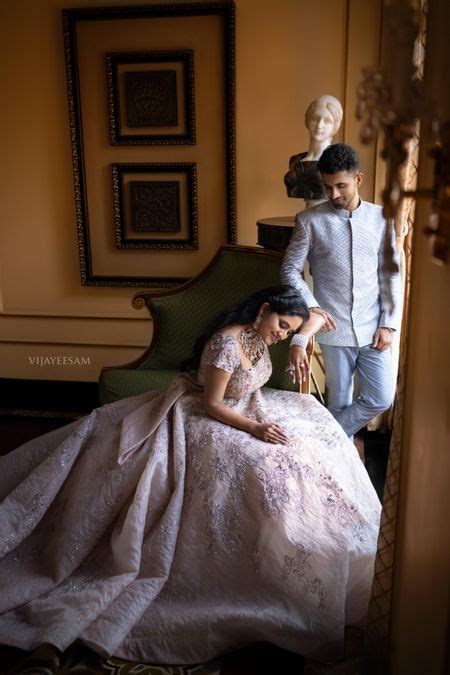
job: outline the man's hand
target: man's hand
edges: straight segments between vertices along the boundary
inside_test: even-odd
[[[320,332],[328,332],[336,328],[336,322],[330,314],[323,310],[317,307],[308,308],[311,313],[319,314],[324,320],[324,325],[320,328]]]
[[[309,374],[309,363],[306,349],[299,346],[290,346],[290,363],[286,370],[291,374],[292,380],[293,383],[307,381]]]
[[[392,342],[393,334],[389,328],[382,327],[378,328],[374,336],[372,347],[380,351],[384,351],[389,348]]]

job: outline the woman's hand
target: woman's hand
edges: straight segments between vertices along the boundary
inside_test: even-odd
[[[289,365],[286,370],[292,378],[292,383],[302,382],[307,381],[309,376],[309,361],[306,349],[299,346],[293,346],[290,347]]]
[[[277,444],[287,444],[289,440],[284,431],[280,426],[275,423],[271,422],[265,422],[261,423],[256,423],[254,429],[252,429],[251,433],[258,438],[264,441]]]
[[[288,444],[289,440],[281,427],[275,423],[269,422],[260,423],[243,415],[232,408],[224,404],[224,396],[227,385],[230,379],[230,374],[212,365],[208,365],[205,371],[203,401],[207,414],[221,422],[242,430],[253,435],[262,440],[272,443]]]

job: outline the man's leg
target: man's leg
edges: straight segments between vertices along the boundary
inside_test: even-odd
[[[320,345],[324,360],[325,372],[327,391],[327,407],[334,417],[341,423],[340,418],[343,412],[351,405],[353,398],[353,379],[355,371],[359,348],[324,345]]]
[[[374,417],[387,409],[392,403],[394,392],[392,381],[392,357],[391,350],[380,351],[369,346],[360,348],[356,364],[359,382],[359,395],[348,407],[335,417],[350,437]]]

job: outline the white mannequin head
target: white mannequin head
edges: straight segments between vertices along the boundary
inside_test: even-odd
[[[313,100],[308,107],[305,113],[305,124],[310,134],[311,141],[322,144],[330,144],[333,136],[336,134],[340,127],[343,115],[343,110],[341,104],[335,97],[328,95],[323,95]]]

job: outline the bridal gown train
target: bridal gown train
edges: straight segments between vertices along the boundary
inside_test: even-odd
[[[262,388],[272,372],[267,348],[253,369],[243,369],[236,337],[220,332],[209,341],[203,353],[197,383],[180,374],[166,392],[150,392],[100,407],[83,419],[31,441],[1,459],[0,474],[0,530],[2,559],[0,563],[0,642],[27,650],[48,642],[63,650],[77,638],[100,653],[140,661],[172,664],[200,662],[253,641],[269,641],[285,649],[326,660],[342,656],[344,625],[364,621],[371,587],[381,505],[355,449],[333,417],[310,395]],[[226,404],[255,419],[277,421],[291,439],[287,445],[271,444],[210,418],[203,408],[201,393],[204,369],[209,363],[232,374],[225,395]]]

